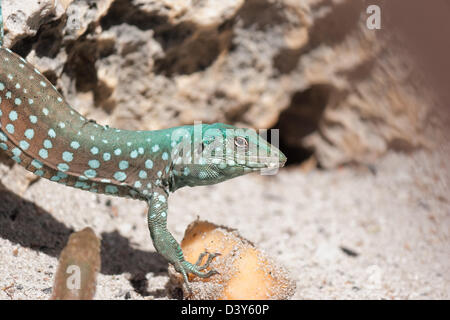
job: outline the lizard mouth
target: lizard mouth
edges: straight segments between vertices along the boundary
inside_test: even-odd
[[[270,156],[246,156],[244,161],[240,161],[233,157],[225,158],[215,158],[211,160],[211,164],[219,166],[220,165],[239,167],[252,170],[250,171],[259,171],[264,169],[268,169],[268,170],[280,168],[284,166],[286,162],[287,158],[280,151]]]
[[[245,166],[246,166],[256,171],[256,170],[267,169],[274,169],[279,168],[284,166],[287,160],[287,158],[280,152],[281,153],[268,157],[263,157],[255,158],[254,161],[248,161]]]

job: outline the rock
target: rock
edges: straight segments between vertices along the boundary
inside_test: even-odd
[[[300,152],[299,161],[314,154],[320,166],[330,168],[347,163],[371,163],[390,149],[409,151],[424,144],[421,134],[428,110],[410,83],[412,70],[404,56],[386,48],[388,43],[375,32],[366,28],[364,2],[312,0],[249,0],[197,1],[103,0],[96,1],[46,0],[28,3],[6,0],[4,4],[6,44],[40,69],[57,87],[77,110],[103,124],[134,130],[158,129],[200,121],[207,122],[224,122],[261,129],[280,128],[280,141],[290,159],[295,159],[294,152]]]
[[[49,0],[35,1],[25,1],[3,0],[2,4],[4,20],[4,27],[7,34],[5,45],[8,47],[26,38],[34,37],[42,26],[43,25],[61,17],[64,13],[64,7],[60,1]]]
[[[87,227],[82,230],[71,234],[69,238],[68,242],[60,254],[58,268],[54,280],[53,290],[51,299],[56,300],[92,300],[95,294],[97,273],[100,271],[101,264],[100,247],[101,241],[97,237],[91,228]]]
[[[212,267],[219,273],[207,278],[202,278],[189,274],[190,284],[193,288],[191,295],[182,284],[183,280],[182,276],[171,268],[170,274],[172,282],[183,288],[186,298],[196,300],[200,299],[233,300],[239,299],[260,300],[279,300],[291,298],[295,291],[296,285],[284,267],[240,235],[237,230],[232,229],[205,221],[195,220],[187,227],[181,246],[186,260],[194,263],[203,252],[220,253],[204,271],[209,271]],[[208,260],[208,256],[203,256],[200,265],[204,265]]]

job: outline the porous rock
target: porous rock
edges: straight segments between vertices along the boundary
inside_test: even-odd
[[[6,44],[40,69],[57,87],[77,110],[103,124],[134,130],[158,129],[200,121],[207,122],[224,122],[261,129],[279,128],[281,145],[288,150],[312,150],[320,165],[329,168],[352,162],[370,163],[391,149],[411,150],[423,144],[421,134],[427,109],[409,84],[411,67],[391,50],[387,50],[386,43],[375,31],[367,29],[365,22],[367,18],[364,2],[348,0],[197,0],[187,1],[121,0],[77,1],[65,0],[17,1],[5,0],[4,5]]]

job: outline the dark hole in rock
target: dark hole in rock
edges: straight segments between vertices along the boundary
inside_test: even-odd
[[[329,101],[332,88],[328,85],[322,84],[312,86],[304,91],[296,92],[292,97],[289,107],[281,113],[278,121],[273,127],[273,129],[279,129],[279,145],[280,149],[287,157],[287,161],[286,165],[299,164],[311,157],[314,151],[304,145],[304,138],[317,131],[324,111]]]
[[[32,49],[33,41],[34,43],[35,39],[34,37],[28,37],[16,42],[11,48],[11,50],[19,55],[24,58],[29,54]]]
[[[324,10],[327,6],[329,14],[325,14],[315,20],[313,25],[309,33],[311,36],[309,43],[310,49],[326,44],[333,45],[340,43],[354,30],[357,29],[358,24],[361,23],[361,17],[365,17],[365,9],[369,4],[365,5],[363,1],[324,1],[318,3]],[[312,10],[316,11],[322,10],[318,7],[313,6]]]
[[[253,27],[258,30],[264,30],[271,27],[275,25],[279,25],[284,22],[286,18],[283,14],[283,10],[282,6],[271,1],[249,0],[245,1],[242,7],[237,14],[238,18],[243,22],[244,29],[245,28]]]
[[[181,74],[190,74],[207,69],[208,67],[212,65],[219,55],[221,51],[221,45],[219,35],[215,33],[213,34],[203,33],[198,35],[194,39],[175,45],[172,44],[166,52],[164,57],[155,61],[155,73],[169,76]],[[174,40],[168,35],[164,41],[168,43]]]
[[[54,85],[56,85],[57,81],[57,76],[55,72],[51,70],[44,72],[44,76]]]
[[[107,30],[114,26],[124,23],[135,26],[142,30],[156,29],[160,26],[168,24],[168,18],[165,16],[160,16],[157,14],[150,11],[142,10],[141,5],[137,4],[130,0],[117,0],[112,3],[106,15],[100,20],[100,24],[103,30]]]
[[[98,54],[95,43],[92,41],[83,41],[85,42],[74,43],[69,45],[66,50],[68,54],[67,62],[64,71],[76,79],[76,88],[78,91],[85,92],[92,90],[96,87],[98,81],[96,67],[95,69],[95,64]]]
[[[59,20],[52,21],[42,25],[37,32],[36,35],[27,37],[16,42],[10,49],[25,59],[32,49],[36,50],[36,55],[40,57],[44,56],[52,58],[55,58],[58,53],[61,46],[62,40],[62,32],[63,24],[61,19],[57,19]]]
[[[62,40],[62,30],[63,24],[60,19],[44,25],[40,28],[38,35],[38,41],[35,47],[36,54],[39,56],[46,56],[54,59],[57,55],[61,46]]]
[[[287,74],[294,70],[297,66],[302,52],[302,50],[298,50],[282,49],[278,54],[274,56],[273,60],[273,64],[276,69],[282,74]]]
[[[214,28],[195,33],[196,26],[189,22],[183,22],[178,25],[155,31],[155,38],[162,46],[165,52],[163,57],[156,59],[154,69],[156,74],[161,74],[169,77],[174,75],[185,74],[190,74],[205,70],[213,64],[222,52],[231,45],[232,38],[232,34],[229,26],[221,28]]]

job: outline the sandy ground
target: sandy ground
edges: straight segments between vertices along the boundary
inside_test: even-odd
[[[214,186],[181,189],[170,197],[169,228],[180,241],[187,225],[199,216],[205,220],[238,229],[246,237],[288,269],[297,286],[293,299],[450,299],[450,165],[448,159],[450,148],[448,143],[433,152],[422,150],[411,154],[391,153],[370,169],[345,168],[333,171],[316,170],[305,172],[294,166],[283,169],[275,176],[248,175]],[[59,253],[71,232],[90,225],[102,239],[102,270],[98,278],[97,299],[172,299],[167,289],[167,263],[153,250],[146,224],[146,206],[138,201],[96,195],[63,186],[41,179],[22,190],[14,179],[18,174],[3,175],[1,180],[6,189],[0,192],[0,299],[46,299],[50,296]]]

